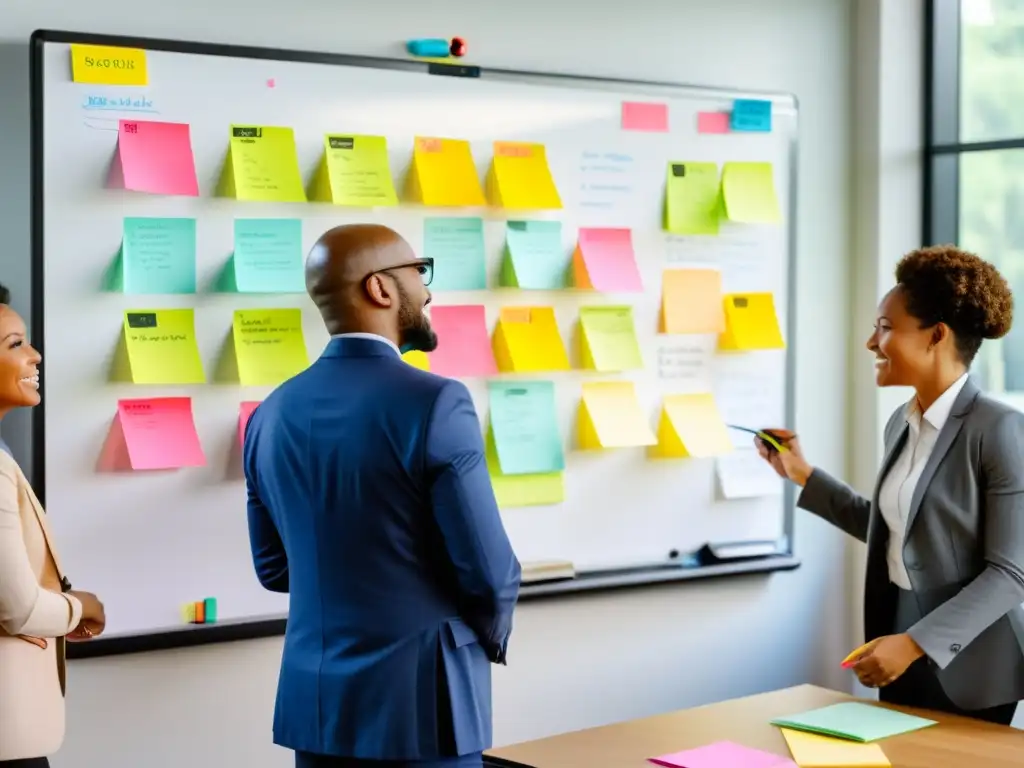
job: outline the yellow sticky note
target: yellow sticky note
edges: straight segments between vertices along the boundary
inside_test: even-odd
[[[733,450],[731,438],[716,406],[713,395],[706,393],[669,395],[664,398],[662,412],[657,429],[657,445],[652,451],[655,455],[668,458],[699,458],[717,456],[729,453]]]
[[[395,206],[398,202],[391,174],[386,138],[381,136],[351,135],[327,135],[324,139],[324,153],[317,170],[312,191],[312,199],[337,205],[366,207]]]
[[[578,417],[578,446],[583,449],[598,449],[656,445],[656,438],[638,401],[633,383],[628,381],[584,382]]]
[[[442,138],[416,137],[414,147],[413,157],[406,183],[406,195],[413,201],[428,206],[484,206],[486,202],[468,141]]]
[[[784,728],[780,728],[795,763],[802,768],[890,768],[891,764],[878,743],[862,743]]]
[[[664,230],[672,233],[698,235],[718,235],[721,215],[721,193],[717,163],[673,161],[669,163],[667,168],[663,225]]]
[[[515,373],[566,370],[570,368],[567,352],[559,331],[553,307],[507,307],[502,309],[491,341],[499,371]]]
[[[562,503],[565,498],[564,473],[560,472],[512,475],[505,475],[501,471],[494,440],[489,438],[485,442],[485,454],[493,489],[499,508],[510,508],[548,505]]]
[[[77,44],[71,44],[73,82],[86,84],[107,85],[138,86],[148,85],[148,72],[146,51],[141,49]]]
[[[487,180],[489,201],[491,205],[508,209],[562,209],[562,204],[547,161],[545,148],[543,144],[511,142],[495,142],[493,159]]]
[[[192,602],[181,606],[181,617],[183,622],[190,624],[196,623],[196,602]]]
[[[192,309],[164,309],[160,310],[132,310],[124,312],[123,329],[123,340],[127,371],[121,365],[118,378],[124,378],[136,384],[198,384],[206,381],[195,334],[194,313]]]
[[[418,350],[412,350],[403,354],[402,358],[407,364],[425,371],[430,371],[430,366],[428,354]]]
[[[719,337],[718,347],[720,350],[743,351],[784,348],[785,344],[781,332],[772,293],[751,293],[749,294],[728,294],[723,298],[726,329]]]
[[[722,191],[726,215],[730,221],[749,223],[778,223],[781,218],[780,210],[774,184],[772,163],[762,162],[728,162],[723,166],[722,181]]]
[[[240,383],[244,385],[276,385],[296,375],[309,366],[309,360],[302,327],[301,309],[276,308],[266,309],[236,310],[234,314],[233,335]]]
[[[726,328],[722,302],[722,278],[720,270],[708,269],[671,269],[663,271],[662,286],[662,302],[659,323],[659,332],[667,334],[719,334]]]
[[[632,308],[628,306],[592,306],[581,308],[579,322],[580,328],[581,362],[583,368],[601,371],[619,371],[642,368],[643,364],[635,329]]]
[[[223,196],[249,201],[278,202],[306,202],[306,195],[299,167],[293,129],[285,127],[232,125],[229,152],[219,187],[219,193]]]

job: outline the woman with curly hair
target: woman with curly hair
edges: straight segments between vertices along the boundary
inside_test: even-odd
[[[1009,725],[1024,694],[1024,443],[1024,414],[981,393],[968,371],[984,339],[998,339],[1010,331],[1014,301],[1006,281],[990,263],[951,245],[917,250],[902,258],[895,271],[896,284],[881,301],[867,347],[875,356],[877,386],[912,386],[915,395],[891,416],[884,431],[885,456],[870,500],[806,461],[795,434],[779,429],[783,450],[773,450],[758,438],[755,446],[778,474],[802,487],[797,504],[868,545],[863,617],[867,642],[849,660],[861,683],[878,689],[882,701],[970,716]]]

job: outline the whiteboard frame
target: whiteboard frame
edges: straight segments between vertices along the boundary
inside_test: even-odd
[[[795,417],[797,256],[798,155],[799,105],[795,94],[744,90],[655,81],[644,81],[485,68],[466,64],[447,64],[329,53],[36,29],[30,39],[31,243],[31,316],[29,324],[34,345],[45,354],[43,269],[44,261],[44,48],[47,43],[130,47],[165,52],[386,69],[433,76],[472,77],[487,80],[599,90],[629,90],[654,97],[757,98],[791,110],[796,126],[788,142],[788,187],[785,196],[787,231],[786,283],[787,291],[785,421],[791,425]],[[801,565],[794,551],[795,489],[786,483],[783,493],[783,532],[775,554],[731,562],[697,565],[683,559],[578,574],[575,579],[522,585],[520,600],[568,596],[580,593],[794,570]],[[283,635],[287,620],[276,616],[203,625],[188,625],[159,633],[103,639],[68,645],[68,658],[75,659],[152,651]],[[42,378],[42,403],[31,410],[31,482],[44,507],[46,502],[45,390],[46,378]]]

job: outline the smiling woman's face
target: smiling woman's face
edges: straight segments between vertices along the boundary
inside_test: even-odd
[[[878,386],[915,386],[927,373],[929,361],[929,349],[934,335],[932,329],[921,327],[920,321],[907,312],[905,300],[901,288],[895,288],[885,296],[879,306],[874,331],[865,346],[876,355],[876,382]]]
[[[0,410],[7,410],[18,407],[29,407],[37,405],[40,401],[38,366],[42,357],[29,343],[26,337],[26,327],[20,316],[8,306],[0,304]]]

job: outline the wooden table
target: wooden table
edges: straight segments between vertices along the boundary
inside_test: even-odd
[[[800,686],[643,719],[569,733],[492,750],[486,754],[495,764],[539,768],[653,768],[646,758],[692,748],[717,740],[729,740],[789,757],[789,751],[779,729],[768,723],[772,719],[839,702],[855,700],[853,696],[810,685]],[[896,708],[939,721],[938,725],[878,742],[895,768],[1024,768],[1024,731],[945,714],[907,708]]]

